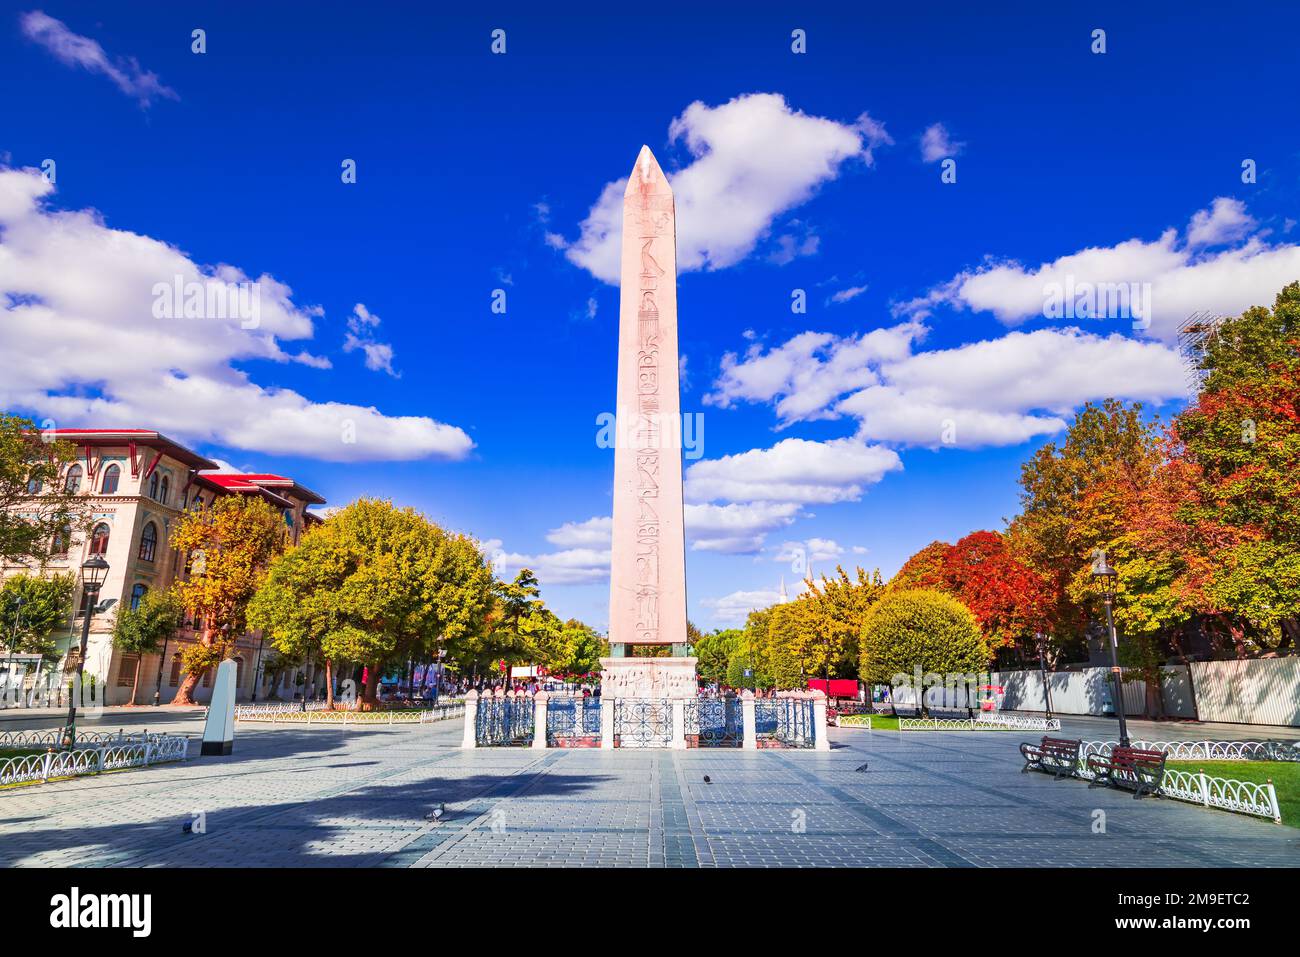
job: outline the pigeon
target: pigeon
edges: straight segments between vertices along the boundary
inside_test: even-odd
[[[866,772],[868,768],[868,763],[864,763],[854,770],[859,773]]]
[[[703,779],[704,783],[708,784],[712,783],[710,778],[708,775],[704,775]]]
[[[426,816],[426,820],[437,822],[445,815],[445,804],[440,803]]]

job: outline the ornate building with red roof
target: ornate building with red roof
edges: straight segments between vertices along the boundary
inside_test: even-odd
[[[287,477],[266,473],[247,474],[222,471],[219,464],[153,430],[59,429],[52,434],[77,446],[78,455],[59,481],[88,499],[89,531],[71,535],[66,551],[47,564],[44,574],[70,573],[79,580],[79,565],[95,553],[103,556],[110,566],[95,607],[87,610],[84,595],[74,597],[74,613],[65,633],[59,636],[60,661],[27,675],[26,685],[59,686],[68,672],[75,671],[83,616],[89,611],[92,619],[84,672],[106,689],[105,705],[129,704],[137,657],[113,647],[111,636],[117,608],[136,606],[149,589],[165,589],[185,573],[185,558],[168,544],[183,511],[206,507],[219,495],[257,495],[282,511],[293,544],[310,524],[321,520],[307,509],[324,504],[325,498]],[[239,699],[285,697],[301,692],[298,672],[268,675],[264,666],[267,650],[258,632],[241,636],[236,646]],[[181,680],[181,650],[196,641],[194,622],[190,621],[162,652],[143,656],[136,703],[170,702]],[[0,566],[0,577],[42,571],[24,566]],[[194,693],[200,702],[210,694],[211,674],[205,674]]]

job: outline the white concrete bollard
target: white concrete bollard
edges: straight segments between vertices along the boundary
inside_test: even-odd
[[[814,735],[814,749],[820,751],[829,751],[830,747],[828,735],[827,708],[827,696],[819,690],[815,690],[811,692],[813,700]]]
[[[472,689],[466,694],[465,705],[465,723],[462,743],[461,747],[465,749],[472,749],[476,747],[476,721],[479,695],[477,691]]]
[[[538,749],[545,749],[547,745],[546,727],[547,717],[547,711],[549,696],[548,692],[541,691],[534,697],[534,737],[531,748]]]
[[[756,723],[756,710],[754,694],[751,689],[745,689],[741,695],[743,735],[742,750],[757,750]]]
[[[614,700],[606,696],[602,696],[600,704],[601,712],[601,749],[614,749]]]

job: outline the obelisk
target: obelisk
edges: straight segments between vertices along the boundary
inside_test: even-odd
[[[695,659],[686,655],[686,598],[675,248],[675,210],[672,189],[649,148],[642,147],[624,193],[617,390],[610,617],[611,658],[602,659],[602,696],[658,699],[696,695]]]

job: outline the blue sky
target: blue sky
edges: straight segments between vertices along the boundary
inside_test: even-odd
[[[1201,4],[1015,4],[996,14],[940,4],[842,13],[754,3],[743,16],[660,2],[651,16],[604,4],[560,14],[512,4],[469,17],[382,3],[268,9],[240,4],[8,4],[0,21],[0,350],[0,405],[75,426],[155,427],[241,469],[287,472],[339,505],[360,494],[385,495],[481,539],[507,570],[527,560],[556,611],[604,627],[612,454],[596,445],[596,416],[613,408],[618,291],[601,276],[600,197],[648,143],[678,189],[683,410],[704,414],[703,460],[687,462],[690,616],[706,628],[735,622],[785,580],[794,589],[799,548],[821,570],[858,563],[889,573],[926,542],[1002,525],[1016,510],[1018,466],[1086,399],[1118,394],[1174,413],[1185,395],[1173,340],[1185,315],[1265,303],[1300,271],[1296,214],[1300,155],[1289,117],[1294,61],[1276,50],[1300,25],[1298,11],[1273,3],[1229,16]],[[149,314],[151,280],[212,275],[260,282],[264,317],[254,331],[217,319],[163,320]],[[1046,289],[1066,282],[1133,282],[1149,293],[1148,317],[1058,318],[1044,314]],[[207,53],[190,52],[193,29],[206,30]],[[506,54],[490,52],[495,28],[506,30]],[[792,30],[806,30],[806,54],[792,52]],[[356,183],[341,182],[343,160],[356,160]],[[793,290],[806,292],[806,313],[791,311]],[[1092,53],[1094,29],[1105,29],[1106,52]],[[355,442],[339,439],[339,421],[355,424]],[[505,290],[506,313],[490,310],[496,289]],[[944,160],[955,162],[956,183],[941,181]]]

